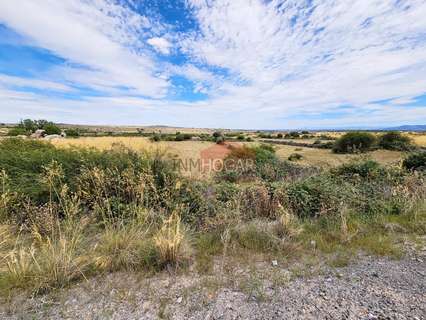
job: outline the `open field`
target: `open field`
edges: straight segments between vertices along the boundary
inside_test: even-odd
[[[397,163],[402,160],[403,156],[401,152],[385,150],[379,150],[367,153],[368,154],[358,155],[336,154],[328,149],[321,149],[298,147],[283,145],[277,145],[276,148],[278,157],[282,159],[287,159],[291,154],[296,153],[301,154],[303,157],[298,163],[305,165],[310,165],[322,167],[324,168],[337,166],[351,161],[361,157],[370,158],[383,164]]]
[[[411,139],[413,139],[416,144],[423,147],[426,147],[426,133],[412,133],[408,135]]]
[[[147,138],[141,137],[83,137],[75,139],[59,139],[51,141],[55,145],[61,147],[75,146],[82,147],[93,147],[102,150],[110,149],[115,144],[121,144],[136,151],[141,151],[146,150],[151,151],[157,149],[166,153],[172,157],[176,156],[182,159],[199,159],[201,151],[214,145],[212,142],[192,141],[172,142],[174,141],[152,142]],[[357,155],[335,154],[330,149],[321,149],[297,147],[284,145],[275,145],[277,156],[284,160],[294,153],[298,153],[302,155],[303,159],[299,161],[300,164],[327,167],[336,166],[360,157]],[[401,160],[404,155],[400,152],[383,150],[379,150],[363,155],[384,164],[395,163]],[[256,145],[256,142],[247,143],[242,143],[238,142],[237,145]]]

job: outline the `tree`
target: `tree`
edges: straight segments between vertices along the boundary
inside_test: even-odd
[[[345,134],[336,141],[333,147],[333,151],[336,153],[352,153],[365,152],[372,149],[376,144],[376,138],[373,134],[366,132],[350,132]]]
[[[39,129],[42,129],[46,131],[46,134],[59,134],[61,133],[61,129],[52,122],[42,119],[38,120],[24,119],[19,123],[18,128],[20,128],[25,129],[28,133],[32,133]]]
[[[213,136],[213,137],[217,139],[218,137],[222,137],[222,132],[218,131],[216,131],[212,134]]]
[[[43,125],[41,129],[45,130],[45,132],[47,135],[60,134],[61,134],[61,129],[53,123],[49,122],[47,122],[47,123]]]
[[[390,131],[380,136],[378,144],[381,148],[389,150],[406,151],[412,150],[413,146],[412,142],[410,138],[406,136],[403,136],[400,132],[394,131]]]
[[[21,121],[18,126],[18,127],[27,131],[28,132],[33,132],[38,129],[37,127],[37,123],[34,121],[30,119],[23,119],[25,120],[21,120]]]

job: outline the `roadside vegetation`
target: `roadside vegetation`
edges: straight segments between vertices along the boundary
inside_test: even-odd
[[[234,259],[253,253],[288,262],[307,256],[321,256],[332,265],[346,265],[360,253],[400,257],[403,253],[402,240],[426,235],[426,219],[425,152],[409,154],[402,165],[384,166],[372,160],[362,158],[327,171],[279,159],[271,145],[251,145],[233,149],[227,159],[249,159],[252,166],[231,168],[221,172],[211,179],[199,181],[182,177],[162,152],[136,152],[121,145],[102,151],[91,148],[58,148],[47,142],[11,138],[0,141],[0,291],[6,294],[18,289],[41,293],[99,274],[123,270],[130,271],[157,272],[164,269],[186,271],[192,264],[199,273],[212,273],[215,257]]]

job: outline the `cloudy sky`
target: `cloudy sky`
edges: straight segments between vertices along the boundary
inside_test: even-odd
[[[70,123],[148,125],[156,124],[193,127],[270,128],[380,127],[404,124],[426,124],[426,0],[138,0],[1,0],[0,5],[0,122],[14,122],[24,118],[45,118],[53,121]]]

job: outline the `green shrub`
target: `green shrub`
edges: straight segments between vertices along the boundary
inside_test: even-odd
[[[326,175],[311,177],[289,185],[286,194],[286,203],[295,215],[302,218],[336,214],[339,210],[339,206],[344,193],[344,186],[342,184],[331,177]]]
[[[408,151],[412,149],[413,147],[412,141],[409,137],[405,136],[400,133],[396,131],[392,131],[384,134],[379,137],[378,146],[384,149],[391,150],[404,151]]]
[[[409,155],[403,162],[403,167],[408,170],[425,170],[426,168],[426,152],[417,152],[419,153],[414,153]]]
[[[290,161],[297,161],[303,159],[303,156],[301,154],[297,153],[294,153],[292,154],[288,157],[289,162]]]
[[[374,147],[376,143],[376,139],[374,135],[370,133],[364,132],[350,132],[345,134],[336,141],[332,150],[336,153],[352,153],[365,152],[370,150]]]
[[[46,131],[44,132],[48,135],[59,134],[57,135],[61,134],[61,129],[59,127],[52,123],[47,123],[41,128]]]
[[[212,135],[213,137],[217,139],[218,137],[222,137],[223,135],[221,131],[215,131]]]
[[[16,191],[25,194],[35,201],[42,202],[47,200],[47,187],[40,182],[40,175],[48,165],[55,161],[61,166],[64,172],[64,177],[62,182],[67,184],[71,191],[76,190],[80,179],[79,175],[85,170],[92,168],[107,169],[120,174],[130,168],[137,172],[147,172],[151,174],[157,188],[163,188],[168,180],[174,180],[171,165],[159,158],[137,153],[117,144],[112,150],[100,151],[93,149],[70,148],[66,149],[57,148],[51,144],[43,141],[12,139],[13,138],[0,141],[0,169],[5,170],[9,177],[12,191]],[[119,181],[123,178],[118,175],[116,189],[120,186]]]
[[[24,128],[18,127],[14,128],[13,128],[8,131],[8,136],[13,136],[24,135],[28,135],[28,131]]]
[[[184,135],[179,133],[180,134],[176,134],[175,139],[175,141],[184,141]]]
[[[268,133],[261,133],[257,135],[259,136],[257,137],[265,139],[269,139],[273,138],[272,134]]]
[[[215,138],[215,142],[218,144],[224,144],[225,140],[223,136],[219,136]]]
[[[270,224],[265,221],[259,220],[254,220],[244,224],[238,226],[232,231],[231,236],[232,240],[239,244],[242,247],[251,250],[261,252],[268,252],[275,251],[279,250],[282,246],[282,241],[278,237],[274,235]]]
[[[333,172],[338,175],[346,177],[352,177],[357,176],[365,178],[373,176],[379,173],[381,166],[376,161],[370,160],[365,161],[355,161],[350,163],[344,164],[334,169]]]
[[[260,179],[271,182],[298,176],[304,169],[289,162],[281,160],[276,156],[274,146],[267,144],[262,144],[257,146],[244,146],[232,149],[232,150],[225,160],[229,159],[240,160],[251,160],[253,165],[248,165],[241,169],[241,168],[236,170],[232,169],[224,170],[217,174],[216,178],[220,181],[236,182],[249,181]]]
[[[65,132],[68,138],[69,137],[79,137],[80,135],[80,131],[75,129],[68,129],[66,130],[65,131]]]
[[[245,136],[241,134],[237,136],[237,139],[240,140],[245,140]]]
[[[291,132],[289,134],[290,138],[298,138],[300,137],[300,133],[296,131]]]
[[[162,138],[160,134],[154,134],[151,138],[150,140],[154,142],[158,142],[162,140]]]

